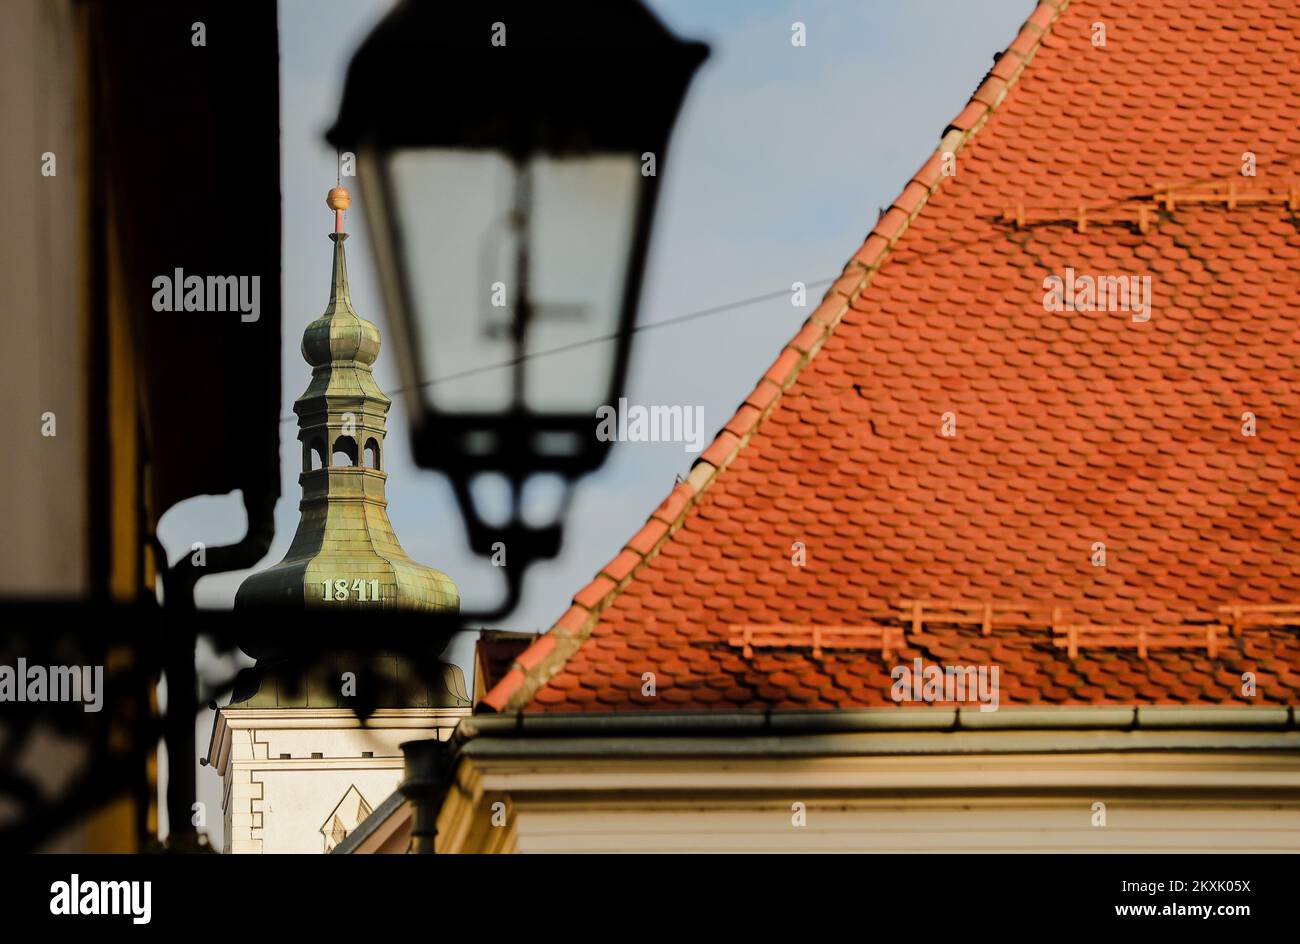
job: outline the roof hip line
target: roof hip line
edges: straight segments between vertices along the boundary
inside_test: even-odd
[[[709,446],[699,456],[685,482],[678,484],[627,544],[573,600],[573,605],[515,661],[509,672],[484,697],[476,710],[488,712],[519,711],[553,675],[557,674],[590,635],[606,607],[682,524],[688,512],[752,437],[783,395],[831,336],[851,304],[861,296],[890,251],[947,176],[942,170],[946,154],[956,154],[979,130],[1017,82],[1051,28],[1069,4],[1069,0],[1041,0],[1004,53],[999,56],[962,111],[947,125],[936,149],[878,221],[818,306]]]

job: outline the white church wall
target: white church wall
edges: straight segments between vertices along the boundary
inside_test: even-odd
[[[233,853],[321,853],[327,850],[322,829],[351,787],[355,787],[370,809],[376,807],[394,791],[402,778],[403,762],[401,742],[438,737],[445,740],[468,709],[391,709],[378,712],[364,726],[346,709],[259,708],[245,710],[236,706],[220,710],[209,750],[209,761],[225,782],[226,851]]]

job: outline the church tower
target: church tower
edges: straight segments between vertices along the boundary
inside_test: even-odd
[[[439,679],[427,680],[402,655],[367,655],[367,671],[386,682],[387,699],[362,725],[348,700],[352,662],[342,654],[317,658],[306,670],[259,660],[256,690],[237,692],[216,717],[207,760],[223,777],[226,852],[328,852],[395,791],[403,770],[402,741],[448,737],[457,722],[471,710],[460,668],[443,662]],[[351,204],[347,189],[334,187],[325,201],[335,214],[332,281],[326,311],[304,329],[301,351],[313,371],[306,391],[295,402],[302,456],[300,523],[283,561],[246,579],[237,592],[235,607],[281,607],[285,612],[348,608],[358,611],[358,634],[365,634],[365,610],[398,610],[435,615],[455,615],[459,610],[458,588],[447,574],[412,561],[400,545],[387,515],[384,449],[389,400],[376,384],[372,369],[380,350],[379,329],[353,309],[348,284],[342,212]]]

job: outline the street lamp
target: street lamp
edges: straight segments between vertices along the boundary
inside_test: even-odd
[[[707,54],[707,46],[673,37],[637,0],[463,3],[405,0],[364,40],[349,68],[340,114],[326,138],[341,151],[353,152],[386,306],[399,339],[397,354],[417,464],[449,474],[476,553],[487,554],[505,542],[516,580],[530,561],[558,553],[561,523],[525,523],[520,504],[524,481],[537,473],[556,473],[564,482],[565,502],[572,481],[602,464],[610,444],[596,438],[596,408],[614,402],[622,389],[656,197],[669,134],[692,74]],[[477,476],[496,473],[510,484],[510,515],[489,525],[470,485]]]

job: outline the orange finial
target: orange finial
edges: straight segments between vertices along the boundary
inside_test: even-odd
[[[350,207],[350,194],[348,190],[340,186],[332,187],[327,195],[326,203],[335,213],[335,233],[343,233],[343,211]]]

